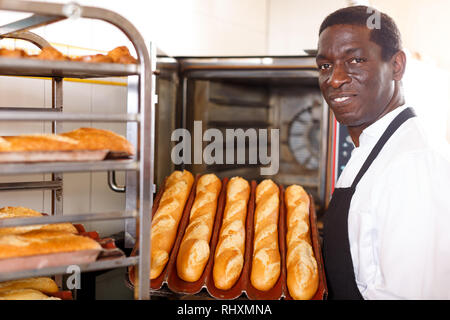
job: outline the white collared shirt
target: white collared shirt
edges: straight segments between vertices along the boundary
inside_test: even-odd
[[[350,248],[357,285],[364,299],[450,299],[450,157],[447,149],[434,146],[422,129],[420,119],[416,117],[408,120],[393,134],[358,184],[351,202],[348,221]],[[403,106],[392,111],[364,130],[359,138],[360,146],[355,148],[336,185],[337,188],[350,187],[355,177],[374,146],[389,124],[407,106]],[[448,147],[446,143],[442,146]]]

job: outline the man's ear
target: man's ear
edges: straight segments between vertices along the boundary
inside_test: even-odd
[[[406,66],[406,56],[404,52],[405,51],[400,50],[391,58],[391,62],[393,67],[393,80],[400,81],[402,78],[404,74]]]

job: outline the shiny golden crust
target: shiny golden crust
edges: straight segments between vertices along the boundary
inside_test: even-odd
[[[84,62],[93,63],[113,63],[113,59],[110,56],[101,54],[97,54],[93,55],[89,55],[72,58],[72,61]]]
[[[73,150],[77,148],[79,144],[78,141],[69,138],[51,134],[37,134],[35,135],[30,135],[8,136],[1,137],[10,145],[2,145],[0,142],[0,152],[11,152],[34,151],[62,151]],[[2,147],[6,147],[3,149]]]
[[[46,254],[62,252],[70,252],[82,250],[89,250],[93,249],[97,250],[101,250],[100,244],[90,238],[76,235],[65,232],[55,231],[35,230],[21,234],[12,234],[0,235],[0,259]]]
[[[256,205],[254,217],[254,233],[252,265],[251,276],[251,283],[257,289],[263,291],[268,291],[274,286],[278,279],[280,274],[280,256],[278,240],[279,197],[279,188],[272,180],[266,179],[259,184],[256,189]]]
[[[285,196],[285,200],[287,211],[287,233],[286,237],[287,253],[286,257],[287,269],[287,284],[290,295],[295,299],[300,300],[308,300],[312,298],[317,290],[319,282],[318,271],[318,267],[311,244],[309,218],[309,211],[310,201],[309,197],[303,188],[297,185],[291,185],[286,189]]]
[[[0,282],[0,293],[7,291],[13,290],[26,289],[32,289],[37,290],[44,293],[55,293],[59,291],[58,287],[54,280],[48,277],[34,277],[36,278],[31,278],[15,280],[3,282]]]
[[[126,153],[128,155],[134,155],[135,151],[133,145],[126,139],[122,136],[108,130],[92,128],[84,128],[84,127],[72,131],[60,134],[61,136],[72,139],[78,142],[77,149],[82,150],[108,150],[112,152]]]
[[[41,292],[37,290],[31,289],[16,289],[18,290],[13,290],[2,292],[0,292],[0,300],[61,300],[60,298],[52,297],[50,297]]]
[[[234,177],[229,180],[227,187],[226,202],[217,246],[214,257],[213,276],[214,283],[217,288],[224,290],[228,290],[235,284],[239,277],[243,268],[244,260],[246,232],[245,225],[247,214],[247,209],[250,193],[250,185],[246,180],[240,177]]]
[[[41,51],[36,57],[37,59],[46,60],[64,60],[66,61],[71,60],[66,56],[64,55],[56,49],[52,47],[43,47]]]
[[[108,52],[108,56],[111,57],[114,63],[130,64],[134,64],[138,62],[137,61],[134,57],[132,57],[127,47],[125,46],[120,46]]]
[[[0,235],[9,234],[19,234],[35,230],[57,231],[66,232],[74,234],[78,233],[77,229],[70,223],[62,223],[58,224],[36,225],[14,227],[0,228]],[[22,207],[4,207],[0,209],[0,219],[16,218],[25,217],[36,217],[43,216],[42,214],[34,210],[28,208]]]
[[[179,277],[184,280],[190,282],[195,282],[200,278],[203,272],[210,255],[210,248],[209,244],[216,214],[218,197],[220,193],[222,184],[220,179],[215,174],[205,174],[199,178],[197,183],[195,200],[191,209],[190,214],[189,222],[179,248],[177,259],[177,272]]]
[[[194,178],[189,171],[174,171],[167,179],[165,185],[165,189],[160,200],[159,206],[152,220],[151,239],[151,265],[150,278],[155,279],[161,274],[167,262],[175,240],[179,223],[186,203],[194,181]]]
[[[27,55],[25,51],[21,49],[14,49],[12,50],[4,48],[1,48],[0,51],[0,56],[12,58],[20,58],[27,57]]]

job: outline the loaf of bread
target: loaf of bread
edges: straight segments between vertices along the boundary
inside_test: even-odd
[[[50,297],[41,292],[37,290],[31,289],[19,289],[15,290],[12,290],[8,291],[0,292],[0,300],[61,300],[60,298],[54,297]]]
[[[214,285],[221,290],[227,290],[233,287],[241,274],[244,262],[246,233],[245,224],[247,216],[247,209],[250,193],[250,185],[246,180],[240,177],[232,177],[227,184],[226,200],[219,237],[214,257],[213,274]]]
[[[200,278],[208,261],[210,254],[210,241],[214,223],[217,207],[218,198],[220,193],[222,184],[220,179],[215,174],[205,174],[200,177],[197,183],[195,199],[190,211],[189,222],[180,245],[176,262],[178,276],[182,279],[189,282],[195,282]]]
[[[37,134],[33,135],[5,136],[2,137],[3,143],[0,143],[0,152],[11,152],[34,151],[65,151],[70,150],[79,149],[79,142],[71,138],[52,134]]]
[[[151,235],[151,265],[150,278],[154,279],[159,276],[168,262],[169,256],[176,238],[178,226],[186,203],[190,193],[194,180],[193,175],[188,171],[175,171],[166,179],[165,188],[157,209],[152,220]]]
[[[111,57],[107,55],[100,54],[97,54],[93,55],[89,55],[73,58],[72,57],[72,61],[86,62],[91,63],[113,63],[113,61]]]
[[[61,60],[66,61],[70,60],[70,58],[64,55],[56,49],[52,47],[43,47],[41,51],[35,58],[43,60]]]
[[[78,233],[78,232],[74,225],[70,223],[61,223],[57,224],[35,225],[11,227],[0,228],[0,235],[9,234],[19,234],[27,232],[34,230],[38,230],[57,231],[66,232],[74,234]],[[31,209],[23,207],[4,207],[0,209],[0,219],[17,218],[34,217],[38,217],[43,216],[41,213]]]
[[[120,46],[108,52],[108,56],[112,59],[114,63],[130,64],[134,64],[138,62],[137,61],[134,57],[132,57],[127,47],[125,46]]]
[[[4,48],[1,48],[0,51],[0,56],[12,58],[20,58],[27,57],[27,55],[25,51],[21,49],[12,49],[12,50]]]
[[[319,281],[318,272],[318,268],[311,244],[309,217],[310,200],[308,195],[302,187],[297,185],[291,185],[286,189],[285,196],[285,200],[287,212],[287,230],[286,239],[287,253],[286,257],[287,275],[287,284],[290,295],[295,299],[300,300],[308,300],[312,298],[317,290]]]
[[[0,259],[30,256],[34,255],[47,254],[63,252],[72,252],[82,250],[102,250],[100,244],[92,239],[84,236],[75,235],[70,233],[57,231],[34,230],[21,234],[8,234],[0,235]]]
[[[254,228],[253,251],[251,275],[251,284],[257,289],[263,291],[268,291],[275,285],[280,275],[280,256],[278,240],[279,199],[279,188],[272,180],[267,179],[258,184],[256,191],[256,206],[254,216]]]
[[[6,291],[24,289],[32,289],[37,290],[41,292],[50,294],[55,293],[59,291],[58,287],[54,280],[48,277],[34,277],[36,278],[31,278],[15,280],[3,282],[0,282],[0,293]]]
[[[114,152],[123,153],[127,155],[134,155],[135,151],[133,145],[126,139],[122,136],[115,133],[111,131],[107,130],[92,128],[80,128],[75,130],[68,132],[60,134],[60,136],[74,140],[78,142],[76,149],[80,150],[107,150]]]

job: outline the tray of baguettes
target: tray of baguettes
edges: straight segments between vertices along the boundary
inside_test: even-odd
[[[0,282],[0,300],[73,300],[72,292],[68,290],[62,291],[60,289],[54,280],[49,277],[35,277],[33,278],[29,278]]]
[[[82,224],[63,223],[8,227],[1,227],[2,219],[40,217],[47,215],[31,209],[23,207],[2,207],[0,211],[0,281],[2,281],[2,274],[7,274],[14,272],[52,267],[86,264],[100,260],[125,257],[123,251],[116,247],[113,238],[103,238],[95,231],[87,231]]]
[[[188,170],[174,172],[164,180],[155,198],[152,213],[150,290],[159,290],[165,285],[176,294],[195,295],[205,288],[211,297],[218,299],[236,299],[245,295],[248,299],[267,300],[319,300],[326,299],[327,290],[313,199],[300,185],[292,185],[285,188],[269,179],[264,180],[259,183],[239,177],[219,179],[215,174],[205,174],[194,177]],[[128,270],[128,282],[133,289],[136,279],[135,266],[130,266]],[[136,255],[140,251],[137,244],[130,255]]]
[[[56,161],[99,161],[107,159],[112,159],[129,158],[135,154],[135,148],[126,138],[109,130],[82,127],[71,131],[58,134],[27,134],[15,136],[6,136],[0,137],[0,163],[30,163]]]

